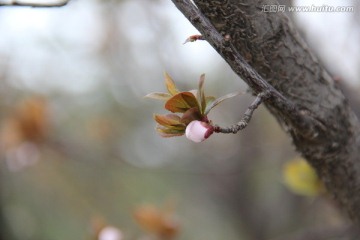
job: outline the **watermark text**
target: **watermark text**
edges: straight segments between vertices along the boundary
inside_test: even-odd
[[[321,5],[314,5],[294,6],[279,5],[273,4],[275,5],[263,5],[262,8],[262,12],[270,13],[285,12],[323,12],[327,13],[346,12],[354,12],[354,6],[341,6]]]

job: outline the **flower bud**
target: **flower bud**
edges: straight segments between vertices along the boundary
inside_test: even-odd
[[[201,142],[208,138],[214,131],[214,127],[209,124],[208,123],[196,120],[194,120],[187,125],[185,133],[187,138],[195,142]]]
[[[123,239],[123,235],[121,231],[117,228],[112,226],[105,226],[100,232],[98,238],[98,240],[121,240]]]

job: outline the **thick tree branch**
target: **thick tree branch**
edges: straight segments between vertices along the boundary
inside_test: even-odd
[[[261,11],[262,7],[270,2],[263,0],[218,0],[214,1],[202,0],[194,0],[195,5],[189,0],[172,0],[176,6],[200,32],[203,36],[225,60],[238,75],[248,84],[255,94],[266,91],[270,91],[270,96],[264,103],[283,127],[291,136],[296,147],[315,169],[338,205],[346,211],[353,220],[360,223],[360,126],[359,122],[348,105],[347,101],[331,77],[308,48],[284,13],[265,13]]]
[[[12,1],[5,3],[0,2],[0,7],[3,6],[14,6],[31,7],[43,8],[54,7],[60,7],[64,6],[68,4],[69,0],[65,0],[53,2],[47,3],[28,2],[19,1],[13,0],[15,1]]]
[[[307,137],[319,136],[319,130],[325,130],[322,125],[322,124],[311,118],[306,111],[302,111],[295,106],[292,102],[287,99],[259,75],[257,71],[252,68],[239,53],[231,42],[229,35],[222,36],[196,6],[192,4],[190,0],[173,0],[175,5],[203,35],[204,38],[213,46],[215,50],[219,52],[232,68],[251,88],[255,94],[262,92],[267,92],[269,97],[266,99],[278,108],[287,116],[287,120],[291,122],[293,126],[300,130],[299,133]]]

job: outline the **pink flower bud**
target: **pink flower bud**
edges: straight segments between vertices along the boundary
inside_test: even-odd
[[[98,238],[98,240],[121,240],[123,239],[123,235],[121,231],[117,228],[112,226],[105,226],[100,232]]]
[[[201,142],[208,138],[214,131],[214,127],[209,124],[205,122],[197,121],[199,120],[194,120],[187,125],[185,133],[187,138],[195,142]]]

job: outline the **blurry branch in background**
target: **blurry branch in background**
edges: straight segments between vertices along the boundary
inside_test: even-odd
[[[67,3],[71,0],[55,1],[56,2],[52,1],[47,3],[37,2],[18,1],[14,0],[16,1],[10,1],[6,2],[0,1],[0,7],[3,6],[15,6],[34,7],[46,7],[44,8],[51,7],[61,7],[67,5]]]
[[[349,240],[353,240],[358,239],[359,233],[359,232],[355,227],[343,226],[342,227],[320,228],[313,229],[300,232],[291,235],[287,235],[279,238],[273,238],[269,240],[323,240],[334,239]]]

